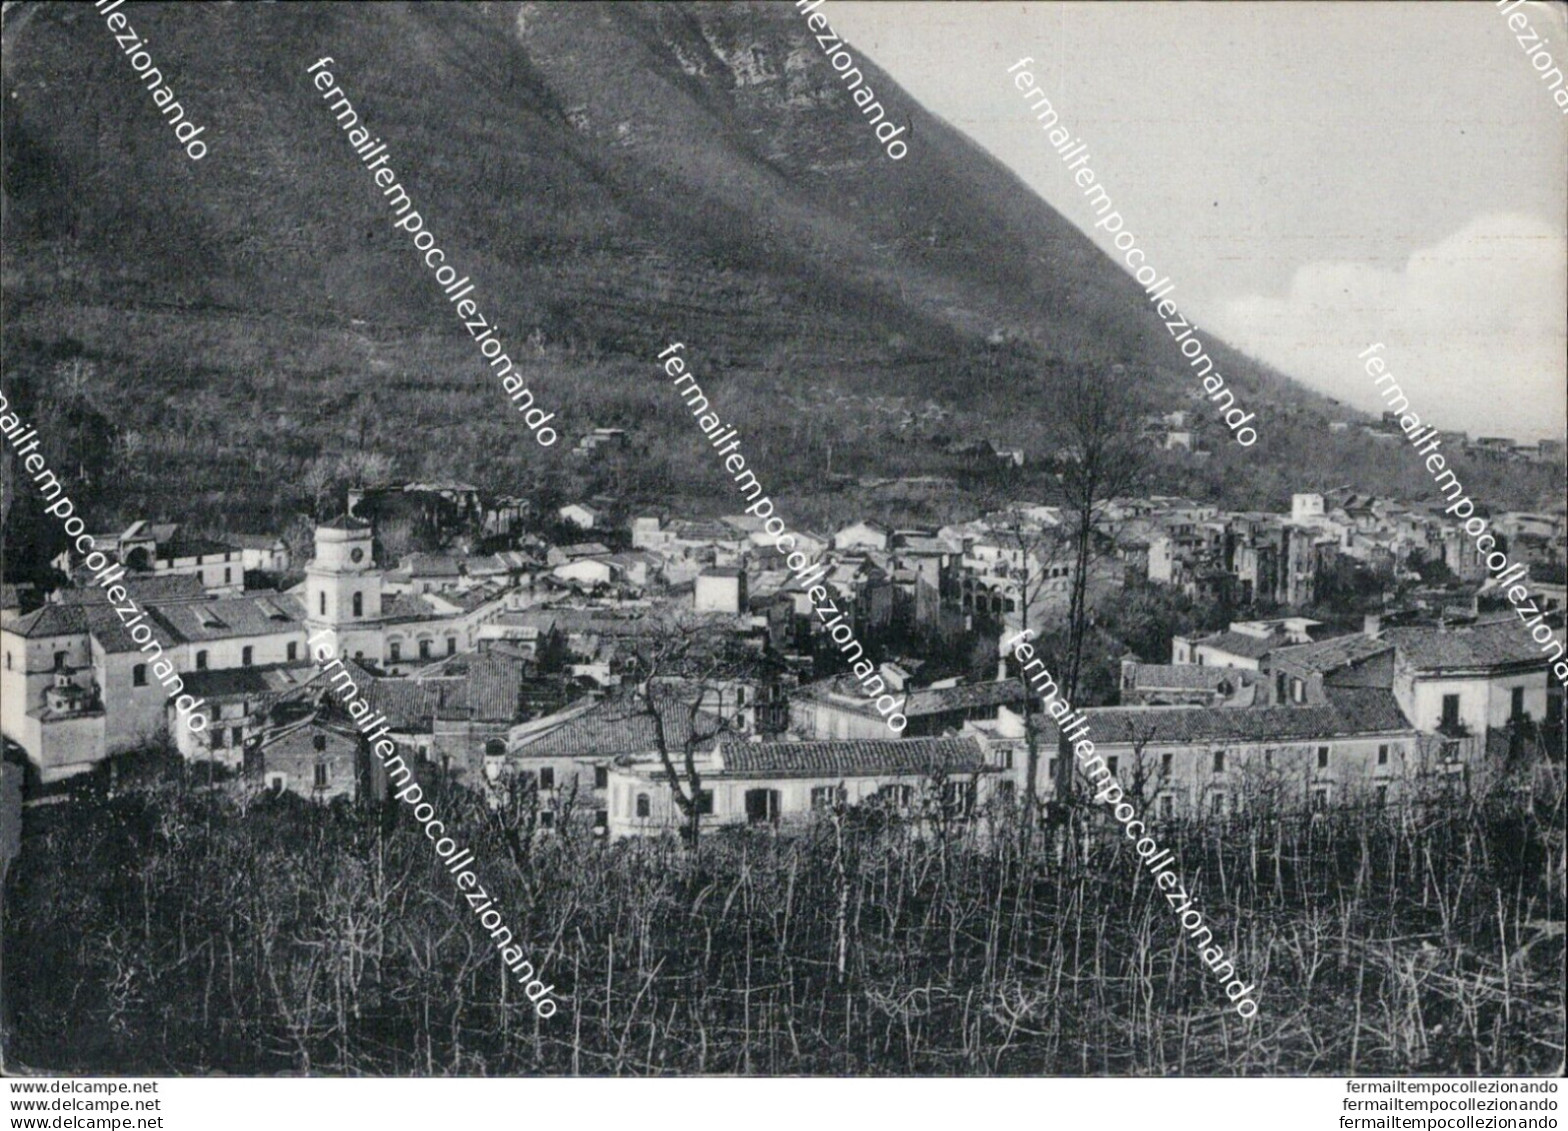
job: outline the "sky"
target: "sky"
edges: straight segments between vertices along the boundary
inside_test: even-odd
[[[991,152],[1055,209],[1123,263],[1090,207],[1006,71],[1021,59],[1069,128],[1149,261],[1178,285],[1170,297],[1198,324],[1306,384],[1368,412],[1384,407],[1357,354],[1375,342],[1422,421],[1448,429],[1527,440],[1564,436],[1568,380],[1568,121],[1505,16],[1490,2],[889,3],[830,0],[821,7],[834,29],[927,108]],[[1526,3],[1519,9],[1555,64],[1568,76],[1568,33],[1562,4]]]

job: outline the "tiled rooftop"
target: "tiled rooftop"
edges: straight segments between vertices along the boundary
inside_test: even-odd
[[[977,707],[988,707],[1003,704],[1011,706],[1022,704],[1027,696],[1017,680],[1009,679],[937,689],[924,689],[910,692],[900,712],[909,718]]]
[[[1099,744],[1146,742],[1157,745],[1298,741],[1407,731],[1411,729],[1390,692],[1382,689],[1331,689],[1327,691],[1329,703],[1315,706],[1274,706],[1242,709],[1191,707],[1132,708],[1089,708],[1083,713],[1090,724],[1084,736]],[[1054,726],[1044,728],[1055,738]]]
[[[1285,644],[1286,637],[1279,635],[1262,638],[1242,633],[1227,631],[1220,631],[1203,637],[1195,638],[1192,642],[1194,646],[1205,645],[1216,648],[1231,654],[1253,659],[1259,659]]]
[[[1537,661],[1544,664],[1548,658],[1515,613],[1500,619],[1441,630],[1435,627],[1390,628],[1383,635],[1399,648],[1403,659],[1418,669],[1473,669]]]
[[[304,626],[305,608],[297,598],[283,594],[273,594],[265,597],[214,598],[203,601],[158,605],[153,615],[167,626],[181,639],[194,642],[258,635],[269,635],[299,631]]]
[[[129,572],[112,583],[122,586],[130,598],[140,605],[155,604],[177,601],[209,600],[200,578],[194,574],[140,574]],[[53,598],[63,604],[101,604],[109,602],[108,587],[102,586],[91,580],[92,575],[84,569],[78,573],[78,587],[56,591]]]
[[[916,775],[973,773],[985,769],[985,760],[979,744],[972,738],[916,738],[908,739],[852,740],[758,743],[725,741],[721,748],[724,774],[733,776],[814,777]]]
[[[16,618],[7,626],[7,630],[19,636],[33,639],[86,633],[88,629],[88,619],[84,606],[47,604],[32,612]]]
[[[321,673],[314,663],[300,662],[217,670],[192,671],[181,674],[185,690],[197,697],[221,698],[235,696],[262,696],[282,694],[306,685]]]
[[[582,713],[563,712],[562,726],[520,740],[513,753],[526,757],[563,756],[611,758],[622,755],[651,754],[658,750],[654,721],[639,697],[623,695],[602,702]],[[672,753],[683,749],[690,734],[688,704],[672,696],[658,700],[667,744]],[[698,735],[714,735],[721,729],[722,719],[704,710],[698,714]]]
[[[1286,664],[1296,669],[1329,673],[1378,655],[1394,647],[1392,640],[1369,637],[1362,632],[1311,643],[1279,648],[1270,653],[1271,663]]]
[[[1140,690],[1192,690],[1217,691],[1222,683],[1228,683],[1231,687],[1256,681],[1257,674],[1243,669],[1190,665],[1161,665],[1140,663],[1132,666],[1135,687]]]

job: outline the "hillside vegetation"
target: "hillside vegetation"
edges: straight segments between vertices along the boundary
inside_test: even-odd
[[[867,82],[912,140],[907,159],[889,161],[791,5],[574,4],[136,5],[135,23],[191,116],[207,124],[208,157],[188,161],[91,7],[48,3],[9,7],[4,51],[4,365],[13,400],[34,416],[88,418],[76,433],[44,435],[53,465],[81,472],[76,498],[103,527],[136,517],[184,518],[208,529],[278,527],[309,506],[311,467],[356,453],[382,456],[404,477],[456,476],[495,490],[550,495],[601,489],[722,511],[728,489],[650,358],[669,340],[683,340],[721,415],[737,425],[770,489],[812,517],[877,507],[823,491],[823,468],[857,475],[964,472],[932,440],[987,437],[1038,456],[1053,449],[1053,407],[1067,372],[1125,363],[1128,385],[1153,408],[1191,407],[1195,382],[1135,283],[1006,169],[915,103],[857,51]],[[1172,465],[1168,489],[1191,489],[1239,505],[1279,505],[1290,490],[1343,484],[1425,491],[1419,468],[1357,440],[1325,442],[1329,403],[1219,345],[1213,357],[1259,423],[1260,444],[1244,452],[1218,432],[1209,466]],[[305,72],[323,55],[443,248],[464,274],[564,439],[548,452],[533,443]],[[634,466],[585,476],[566,450],[594,425],[629,427],[640,445]],[[844,408],[843,396],[935,401],[953,414],[932,437],[899,431],[891,419]],[[55,369],[69,359],[90,363],[91,381],[62,391]],[[1550,482],[1527,475],[1511,493],[1527,503]]]

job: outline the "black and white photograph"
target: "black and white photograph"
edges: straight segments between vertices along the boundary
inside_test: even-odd
[[[1212,1128],[1555,1127],[1565,1043],[1565,611],[1568,589],[1568,5],[1552,0],[333,2],[7,0],[2,7],[0,522],[0,1069],[8,1127],[206,1129],[470,1120],[680,1122],[728,1108],[757,1126],[944,1125],[985,1111]]]

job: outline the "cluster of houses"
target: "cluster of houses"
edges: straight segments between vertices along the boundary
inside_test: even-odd
[[[1466,590],[1449,589],[1441,596],[1451,604],[1486,596],[1495,586],[1474,541],[1459,526],[1434,509],[1343,490],[1293,495],[1291,513],[1223,512],[1213,506],[1168,496],[1115,502],[1106,509],[1103,526],[1123,563],[1148,580],[1181,588],[1187,595],[1244,604],[1265,603],[1302,608],[1322,598],[1324,580],[1342,563],[1376,578],[1392,589],[1396,581],[1413,579],[1422,563],[1441,563]],[[1553,513],[1507,512],[1491,516],[1491,528],[1512,561],[1528,566],[1529,585],[1547,609],[1563,608],[1568,522],[1561,507]]]
[[[610,838],[677,830],[695,806],[706,825],[784,825],[841,805],[875,805],[923,821],[972,821],[1028,789],[1027,766],[1038,761],[1036,790],[1048,800],[1056,788],[1057,732],[1011,660],[1007,639],[1065,609],[1076,564],[1059,509],[1022,503],[958,525],[900,529],[859,521],[827,534],[797,531],[796,547],[820,567],[813,575],[864,640],[903,640],[876,668],[909,724],[897,735],[833,657],[814,601],[751,515],[697,521],[643,513],[617,520],[611,505],[569,504],[556,517],[584,541],[555,546],[519,532],[528,508],[518,499],[488,506],[465,484],[418,485],[422,521],[468,524],[517,548],[491,553],[406,553],[389,562],[377,529],[400,504],[399,492],[355,492],[350,513],[319,525],[301,576],[288,547],[271,538],[186,539],[177,527],[137,522],[121,534],[95,536],[127,570],[124,585],[206,725],[185,726],[119,611],[84,577],[29,612],[9,587],[0,614],[5,738],[24,754],[33,788],[47,788],[167,735],[187,760],[225,768],[237,785],[328,800],[380,792],[358,731],[328,693],[316,652],[340,658],[408,761],[499,796],[524,786],[542,830],[582,824]],[[1123,788],[1157,818],[1228,815],[1256,804],[1394,804],[1438,790],[1482,788],[1530,743],[1560,746],[1564,708],[1545,655],[1511,616],[1369,618],[1362,632],[1334,634],[1305,616],[1233,623],[1225,632],[1175,639],[1171,655],[1123,661],[1118,706],[1087,709],[1088,733]],[[1157,583],[1292,606],[1310,605],[1323,571],[1342,555],[1398,571],[1417,549],[1446,556],[1447,538],[1429,514],[1389,502],[1344,495],[1297,495],[1290,515],[1227,513],[1180,498],[1120,499],[1106,509],[1085,574],[1092,593],[1114,590],[1138,573]],[[741,671],[695,684],[668,677],[644,684],[636,659],[680,622],[710,625],[750,659]],[[996,635],[996,678],[975,682],[907,643]],[[1562,563],[1563,516],[1516,515],[1493,521],[1545,568]],[[246,576],[286,577],[285,588],[246,588]]]
[[[1465,431],[1442,431],[1435,434],[1447,451],[1462,451],[1473,458],[1493,462],[1564,464],[1568,459],[1568,442],[1561,439],[1542,439],[1535,443],[1520,443],[1509,437],[1471,437]],[[1356,425],[1363,434],[1383,443],[1408,443],[1408,435],[1400,426],[1400,413],[1384,411],[1378,422]],[[1332,433],[1348,433],[1354,425],[1346,421],[1333,421],[1329,426]]]
[[[1542,439],[1535,443],[1519,442],[1510,437],[1480,436],[1472,438],[1465,431],[1442,431],[1436,433],[1445,451],[1466,453],[1473,459],[1495,463],[1524,463],[1562,465],[1568,461],[1568,441],[1561,439]],[[1214,426],[1204,414],[1187,408],[1164,413],[1151,413],[1141,421],[1141,433],[1156,449],[1186,452],[1193,463],[1205,463],[1213,452],[1204,444]],[[1400,425],[1400,413],[1384,411],[1379,420],[1372,422],[1330,421],[1327,426],[1331,434],[1359,433],[1380,444],[1408,444],[1408,434]],[[1197,399],[1203,395],[1199,392],[1192,395]]]

